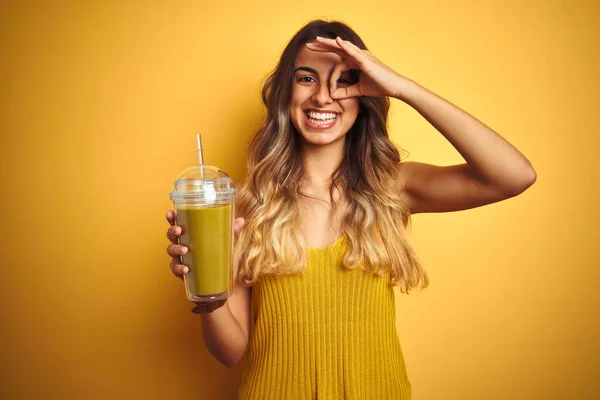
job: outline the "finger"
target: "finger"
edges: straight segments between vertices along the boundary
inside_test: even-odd
[[[318,44],[325,45],[340,49],[343,48],[337,43],[336,39],[327,38],[319,36],[316,36],[315,42]]]
[[[234,221],[234,236],[237,237],[245,224],[245,219],[243,218],[236,218]]]
[[[181,227],[179,226],[175,225],[170,227],[167,231],[166,237],[173,243],[176,244],[178,243],[178,239],[182,232]]]
[[[367,50],[363,50],[351,42],[344,40],[337,36],[336,39],[332,39],[324,38],[317,36],[317,43],[315,46],[321,45],[318,51],[326,51],[323,49],[328,48],[332,51],[340,55],[345,59],[349,57],[353,59],[359,66],[363,64],[367,61],[367,58],[363,52]],[[309,46],[311,48],[314,46]]]
[[[308,42],[310,43],[306,43],[306,45],[310,50],[318,52],[331,52],[336,54],[343,58],[347,57],[348,56],[346,52],[338,46],[337,45],[332,45],[317,43],[312,43]]]
[[[169,244],[167,247],[167,253],[172,257],[178,257],[182,255],[187,254],[188,250],[189,249],[185,246],[180,245],[176,244]]]
[[[176,258],[173,258],[170,264],[170,267],[172,271],[176,276],[181,277],[181,276],[186,274],[189,272],[189,268],[185,265],[180,263],[180,260]]]
[[[349,68],[346,62],[342,61],[341,63],[337,64],[332,72],[330,80],[330,93],[333,93],[337,88],[337,82],[343,72],[344,72],[350,69]]]
[[[352,69],[364,69],[365,63],[369,60],[366,56],[371,54],[368,51],[360,49],[351,42],[342,40],[338,37],[336,40],[317,37],[318,41],[317,43],[307,43],[306,45],[312,50],[320,52],[331,52],[337,54],[344,60],[345,60]],[[342,45],[338,44],[338,39]]]
[[[177,212],[176,211],[168,210],[166,213],[166,218],[170,225],[175,225],[176,221]]]
[[[356,45],[349,41],[344,40],[339,37],[338,36],[335,40],[338,45],[342,49],[356,61],[359,65],[363,65],[367,61],[367,57],[363,54],[363,50],[356,46]]]
[[[337,100],[349,98],[354,97],[358,97],[363,95],[360,91],[358,85],[359,84],[354,84],[354,85],[346,87],[339,88],[335,91],[330,94],[331,98],[335,100]]]

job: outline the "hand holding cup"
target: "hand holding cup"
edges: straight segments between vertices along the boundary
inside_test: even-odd
[[[189,272],[189,268],[181,262],[181,256],[188,252],[188,247],[179,244],[179,238],[182,233],[182,228],[176,224],[176,211],[170,210],[166,214],[166,218],[170,225],[169,229],[167,231],[166,236],[171,242],[167,248],[167,253],[172,259],[170,265],[171,270],[177,277],[181,278]],[[244,218],[236,218],[233,223],[234,237],[236,238],[243,227],[245,223]]]

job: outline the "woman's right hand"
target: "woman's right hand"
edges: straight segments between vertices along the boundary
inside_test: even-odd
[[[169,210],[166,214],[166,218],[170,225],[166,235],[171,242],[167,248],[167,252],[172,259],[170,266],[171,270],[177,277],[182,278],[189,270],[187,266],[181,263],[181,256],[187,253],[187,247],[179,244],[178,239],[182,231],[180,226],[176,225],[176,211]],[[236,218],[233,223],[234,235],[236,239],[245,222],[244,218]]]

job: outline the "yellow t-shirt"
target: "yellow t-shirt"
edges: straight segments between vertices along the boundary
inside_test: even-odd
[[[411,389],[396,328],[394,293],[387,275],[377,277],[358,268],[351,270],[342,267],[342,258],[348,247],[346,239],[342,237],[325,248],[311,249],[306,274],[291,276],[264,276],[253,286],[252,295],[255,322],[249,343],[247,364],[238,393],[241,400],[304,400],[315,399],[322,400],[411,399]]]

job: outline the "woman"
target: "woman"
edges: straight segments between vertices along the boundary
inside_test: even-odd
[[[414,288],[427,286],[428,280],[406,232],[412,213],[459,211],[496,202],[520,194],[537,179],[529,161],[502,137],[470,115],[386,66],[369,52],[360,37],[346,25],[338,22],[313,21],[301,29],[291,40],[263,89],[263,99],[268,115],[249,147],[248,177],[238,199],[239,218],[235,219],[235,288],[232,296],[224,303],[199,305],[205,342],[212,354],[226,366],[234,366],[249,349],[248,362],[239,392],[241,399],[409,399],[411,391],[396,330],[393,285],[407,293]],[[390,96],[403,101],[425,117],[460,153],[468,163],[445,167],[413,162],[401,162],[399,152],[388,139],[387,122]],[[175,223],[173,211],[166,214],[171,225],[166,236],[174,243],[168,247],[173,272],[180,277],[188,271],[178,258],[188,250],[176,243],[181,230]],[[251,302],[254,308],[255,322],[251,333]]]

